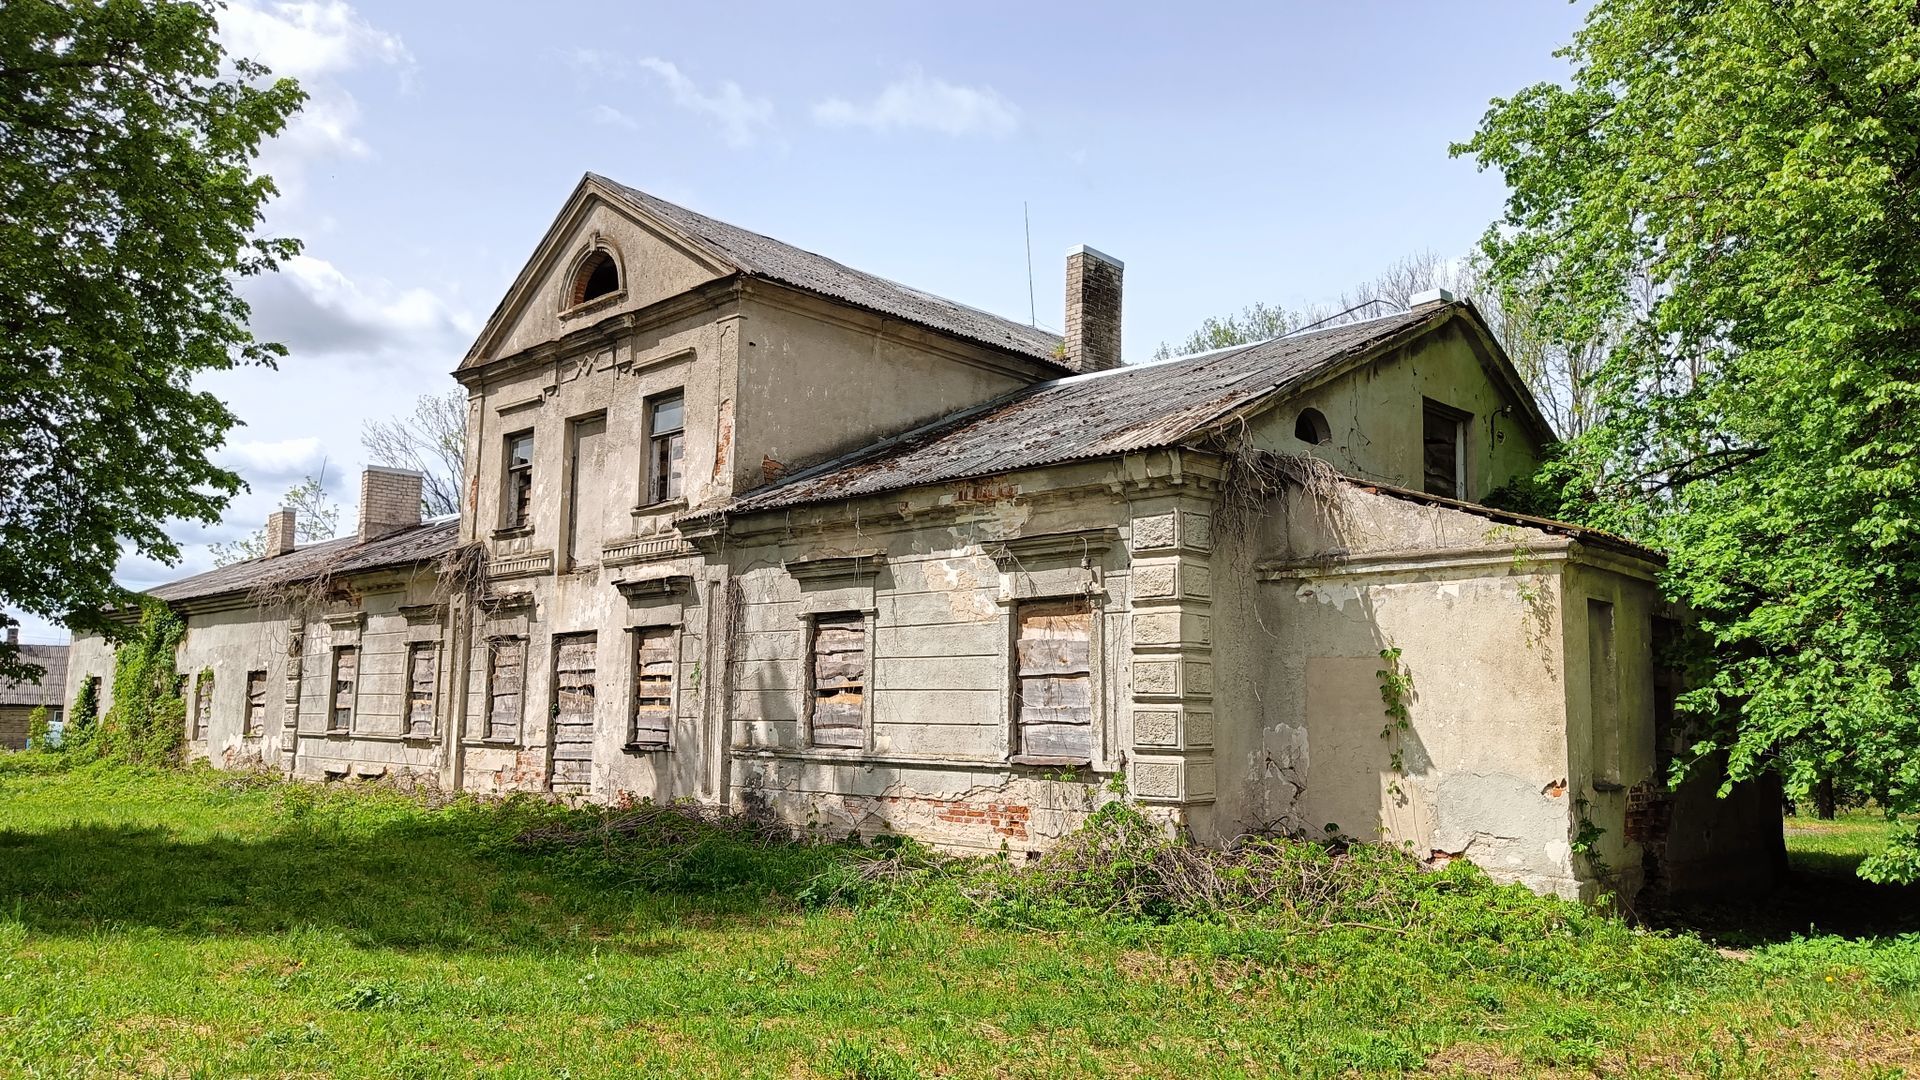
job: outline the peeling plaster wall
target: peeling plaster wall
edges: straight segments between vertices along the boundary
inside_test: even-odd
[[[743,304],[738,451],[734,466],[734,489],[744,491],[761,485],[782,470],[792,471],[977,405],[1025,385],[1059,375],[1036,362],[949,339],[898,320],[887,319],[769,285],[756,285]]]
[[[75,634],[71,642],[68,659],[67,678],[63,701],[68,711],[77,698],[86,679],[91,677],[100,679],[97,702],[99,714],[104,715],[110,706],[113,692],[114,650],[113,645],[97,634]]]
[[[1586,596],[1602,592],[1618,604],[1622,767],[1637,778],[1651,758],[1651,662],[1643,625],[1653,594],[1646,566],[1625,566],[1626,573],[1581,562],[1590,557],[1559,536],[1502,525],[1478,516],[1342,487],[1328,506],[1291,489],[1276,500],[1257,544],[1260,555],[1255,573],[1223,566],[1216,571],[1258,578],[1256,601],[1229,606],[1219,636],[1262,641],[1265,654],[1223,659],[1227,684],[1248,683],[1234,698],[1257,703],[1257,722],[1223,724],[1218,751],[1221,792],[1212,831],[1220,839],[1239,829],[1275,824],[1313,836],[1329,831],[1408,846],[1423,859],[1469,858],[1498,877],[1569,897],[1594,892],[1591,867],[1571,849],[1581,797],[1591,797],[1587,760],[1586,688]],[[1413,682],[1408,729],[1383,738],[1382,651],[1394,647]],[[1638,851],[1602,847],[1628,896],[1638,887]],[[1588,814],[1616,839],[1624,835],[1624,799],[1619,806],[1595,801]],[[1391,763],[1397,745],[1404,772]]]
[[[992,487],[958,488],[796,511],[733,539],[727,555],[738,571],[743,601],[727,712],[734,767],[730,802],[834,833],[905,833],[953,849],[1032,851],[1069,832],[1110,795],[1101,783],[1127,762],[1131,737],[1127,701],[1128,574],[1125,503],[1082,486],[1113,475],[1110,462],[1020,475]],[[1063,780],[1060,769],[1018,765],[1009,760],[1014,725],[1011,644],[1019,601],[1064,596],[1088,596],[1096,607],[1093,766]],[[808,618],[838,612],[869,613],[866,749],[831,749],[807,745]],[[999,546],[1006,540],[1107,531],[1077,549],[1012,556]],[[855,555],[866,557],[844,574],[807,571],[808,561]]]
[[[193,710],[200,676],[210,668],[214,675],[214,691],[205,739],[185,744],[188,758],[204,758],[219,766],[276,764],[286,709],[283,677],[288,631],[286,617],[274,618],[251,605],[217,612],[189,613],[183,617],[186,628],[177,656],[176,668],[185,678],[189,738],[193,730]],[[251,671],[268,672],[267,716],[260,736],[244,736],[247,673]]]

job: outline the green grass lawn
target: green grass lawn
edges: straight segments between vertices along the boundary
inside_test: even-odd
[[[1368,915],[1106,915],[1073,907],[1074,882],[986,895],[940,871],[909,887],[825,888],[878,856],[834,846],[743,845],[698,827],[630,847],[589,827],[601,818],[525,803],[440,805],[376,790],[337,791],[202,772],[142,772],[0,757],[0,1073],[9,1076],[691,1076],[738,1077],[1438,1075],[1920,1076],[1920,938],[1782,940],[1730,957],[1693,935],[1643,933],[1586,909],[1491,885],[1464,865],[1439,875],[1367,870],[1350,889],[1382,891],[1325,908]],[[1852,821],[1794,838],[1800,849],[1844,856]],[[587,844],[528,841],[529,833],[599,837]]]

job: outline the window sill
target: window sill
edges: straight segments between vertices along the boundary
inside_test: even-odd
[[[1607,793],[1614,793],[1626,790],[1625,785],[1616,780],[1596,776],[1591,782],[1592,789],[1596,792]]]
[[[534,531],[532,524],[520,524],[522,525],[504,526],[493,530],[490,534],[490,539],[497,540],[515,539],[532,536]]]
[[[1076,757],[1020,754],[1011,756],[1008,760],[1011,765],[1022,766],[1090,768],[1092,764],[1091,759],[1086,757]]]
[[[663,743],[643,743],[629,742],[622,746],[623,752],[634,754],[661,753],[671,750],[671,746]]]
[[[624,287],[615,291],[564,309],[559,313],[559,318],[565,322],[618,305],[626,300],[627,292]]]
[[[685,497],[676,497],[670,499],[637,505],[631,509],[631,514],[635,516],[644,516],[670,512],[677,514],[686,510],[689,504]]]

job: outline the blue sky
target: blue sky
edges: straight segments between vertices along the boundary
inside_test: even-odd
[[[1202,320],[1259,301],[1301,305],[1328,300],[1413,251],[1464,254],[1501,207],[1500,179],[1446,153],[1449,142],[1469,136],[1492,98],[1565,72],[1553,53],[1576,29],[1585,6],[1548,0],[1286,4],[784,4],[231,1],[222,31],[231,48],[302,79],[314,96],[306,112],[264,157],[283,189],[268,229],[305,240],[305,255],[275,279],[252,286],[257,332],[292,347],[278,371],[249,370],[208,381],[247,421],[219,456],[252,483],[220,527],[180,526],[186,559],[174,568],[129,558],[120,577],[136,589],[210,567],[206,544],[255,530],[291,483],[322,468],[350,523],[365,421],[405,413],[417,395],[453,387],[448,375],[583,171],[594,170],[709,214],[917,287],[1021,319],[1030,307],[1021,204],[1030,207],[1036,320],[1059,327],[1064,251],[1085,242],[1126,261],[1125,352],[1137,360]],[[54,639],[58,630],[28,621],[29,639]]]

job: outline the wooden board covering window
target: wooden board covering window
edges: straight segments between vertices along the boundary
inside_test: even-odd
[[[433,643],[419,642],[411,645],[409,651],[407,737],[414,739],[432,738],[434,730],[435,696],[437,676],[437,648]]]
[[[489,708],[486,733],[486,740],[500,742],[518,742],[522,712],[526,643],[524,639],[495,639],[489,643]]]
[[[209,671],[201,675],[196,683],[193,712],[193,727],[192,738],[196,741],[206,739],[209,723],[214,685],[213,674]]]
[[[667,745],[672,701],[672,685],[675,662],[673,632],[670,627],[638,628],[635,633],[635,679],[633,703],[633,718],[629,741],[635,747],[663,747]]]
[[[864,699],[867,680],[866,618],[862,613],[819,616],[814,622],[812,657],[811,741],[815,746],[857,748],[864,746]]]
[[[328,731],[346,731],[351,729],[357,684],[358,648],[353,646],[339,646],[334,651],[333,687]]]
[[[555,641],[555,699],[551,786],[555,792],[584,792],[590,788],[595,732],[596,677],[596,637],[591,633],[556,636]]]
[[[1049,759],[1063,764],[1090,762],[1092,754],[1091,605],[1084,600],[1026,602],[1018,608],[1017,677],[1018,756],[1030,759]]]
[[[264,734],[266,710],[267,680],[267,672],[262,670],[248,672],[246,688],[246,708],[243,735],[247,737],[258,737]]]

